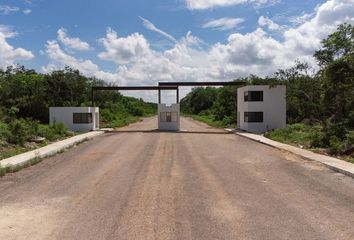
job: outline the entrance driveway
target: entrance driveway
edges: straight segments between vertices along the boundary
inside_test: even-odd
[[[143,121],[104,135],[19,172],[0,178],[0,239],[187,239],[309,239],[313,240],[354,239],[354,180],[315,163],[306,161],[289,154],[186,118],[182,118],[181,127],[188,132],[176,133],[150,131],[156,128],[156,118],[148,118]]]

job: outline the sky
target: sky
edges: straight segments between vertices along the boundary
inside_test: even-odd
[[[354,24],[354,0],[308,0],[304,1],[282,0],[102,0],[98,1],[88,0],[63,0],[59,1],[39,0],[0,0],[0,68],[15,64],[19,64],[42,73],[46,73],[69,66],[79,70],[86,76],[93,76],[118,85],[155,85],[160,81],[227,81],[251,75],[270,76],[279,69],[290,68],[297,60],[309,63],[315,69],[317,65],[312,53],[321,47],[321,40],[336,30],[337,25],[345,22]],[[135,92],[129,94],[156,102],[156,95],[148,92]],[[172,102],[174,92],[168,92],[163,95],[166,102]],[[182,98],[190,89],[182,89]]]

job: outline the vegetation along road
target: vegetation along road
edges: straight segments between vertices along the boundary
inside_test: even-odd
[[[143,121],[104,135],[22,171],[0,178],[0,239],[224,239],[331,239],[354,239],[354,179],[334,172],[315,163],[306,161],[294,156],[186,118],[181,120],[182,128],[189,132],[175,133],[148,131],[156,127],[156,118],[148,118]]]

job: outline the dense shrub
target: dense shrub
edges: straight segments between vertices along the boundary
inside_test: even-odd
[[[331,136],[330,140],[329,141],[329,145],[330,153],[335,154],[353,154],[354,142],[354,131],[349,131],[351,132],[348,132],[343,140],[341,140],[335,136]]]
[[[288,143],[294,143],[308,147],[322,147],[322,136],[323,138],[322,127],[319,125],[309,125],[301,123],[296,123],[298,124],[293,124],[287,125],[287,127],[283,129],[277,129],[266,133],[266,136],[273,139],[277,141]]]
[[[16,144],[23,145],[29,137],[29,133],[27,125],[25,121],[26,120],[21,119],[19,120],[15,119],[8,124],[8,129],[9,127],[10,134],[7,139],[8,142],[11,143]]]
[[[54,132],[55,133],[58,135],[62,136],[66,134],[68,130],[64,124],[62,123],[52,123],[54,124],[50,125],[50,127]]]
[[[49,126],[47,125],[39,125],[37,136],[43,137],[51,141],[58,139],[66,135],[68,131],[64,124],[60,123],[55,123]]]
[[[326,145],[324,143],[324,133],[321,131],[312,131],[311,138],[311,147],[315,148],[319,148],[326,147]]]
[[[38,136],[43,137],[49,140],[50,141],[52,141],[58,138],[59,136],[59,135],[55,133],[55,132],[50,126],[46,125],[40,125],[38,131]]]
[[[7,140],[7,139],[10,135],[11,134],[8,128],[8,125],[2,122],[0,122],[0,146],[1,144],[1,143]]]
[[[24,143],[32,138],[39,137],[43,137],[51,141],[55,140],[62,137],[66,135],[68,131],[64,124],[60,123],[56,123],[50,126],[41,124],[37,121],[33,121],[29,119],[28,120],[22,119],[15,119],[7,124],[0,121],[0,142],[7,142],[12,144],[23,145]]]

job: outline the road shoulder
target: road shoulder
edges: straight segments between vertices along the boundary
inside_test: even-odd
[[[50,144],[41,148],[37,149],[17,155],[0,161],[0,168],[12,170],[17,169],[24,167],[29,166],[39,161],[44,158],[52,156],[76,145],[80,143],[88,140],[98,136],[104,134],[105,131],[94,131],[75,136],[67,139]]]
[[[308,150],[302,149],[289,145],[272,140],[267,138],[262,135],[244,132],[238,131],[236,130],[226,129],[227,131],[231,131],[240,136],[275,148],[289,152],[308,160],[313,161],[319,162],[323,164],[327,167],[333,170],[354,178],[354,164],[332,157],[320,154],[318,154]]]

